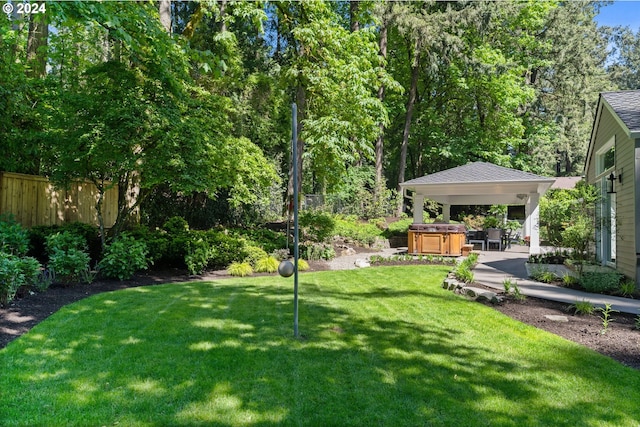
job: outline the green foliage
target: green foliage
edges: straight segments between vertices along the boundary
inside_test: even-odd
[[[173,235],[177,235],[185,233],[189,231],[189,226],[186,220],[179,216],[174,216],[165,222],[162,227],[168,234]]]
[[[299,214],[299,225],[301,229],[303,240],[309,240],[314,243],[323,243],[329,240],[333,236],[336,224],[334,218],[329,214],[316,211],[305,211]]]
[[[601,313],[600,319],[602,320],[602,326],[601,335],[606,333],[611,322],[612,322],[616,319],[611,318],[611,314],[619,311],[612,309],[611,303],[605,303],[605,307],[599,307],[598,309]]]
[[[389,224],[387,229],[384,234],[387,238],[394,236],[406,236],[408,232],[409,227],[413,222],[413,218],[407,218],[403,219],[400,219]]]
[[[208,242],[202,239],[198,239],[189,241],[187,253],[185,254],[184,261],[190,274],[194,275],[203,273],[208,265],[213,252]]]
[[[257,272],[275,273],[278,270],[279,262],[275,257],[268,256],[258,260],[255,264],[254,271]]]
[[[243,261],[250,263],[255,270],[258,261],[264,259],[268,257],[268,255],[266,251],[259,247],[253,246],[246,246],[245,249],[247,255]]]
[[[487,229],[494,228],[498,228],[501,224],[498,218],[494,216],[488,216],[484,218],[483,228],[486,230]]]
[[[146,257],[148,252],[146,244],[141,241],[137,241],[132,237],[126,233],[121,233],[118,238],[108,245],[103,258],[99,264],[99,269],[101,274],[108,278],[117,278],[121,280],[129,279],[134,275],[136,271],[146,269],[148,266]]]
[[[19,258],[14,255],[2,252],[0,252],[0,304],[5,305],[11,301],[12,301],[19,287],[26,283],[24,277],[19,265]]]
[[[234,228],[229,230],[229,235],[246,240],[248,245],[262,248],[265,252],[269,253],[287,247],[287,241],[285,233],[273,231],[262,227],[245,229],[247,228]]]
[[[347,241],[356,243],[362,246],[370,246],[374,244],[377,238],[382,235],[381,229],[375,224],[368,222],[364,222],[357,220],[353,220],[349,217],[338,216],[335,220],[335,226],[334,235],[345,238]]]
[[[580,284],[587,292],[607,294],[613,293],[619,290],[620,286],[621,275],[616,272],[584,272],[580,278]]]
[[[28,235],[28,231],[23,228],[11,215],[3,214],[0,217],[0,252],[11,254],[18,256],[22,256],[27,253],[29,241]]]
[[[246,262],[234,262],[229,265],[227,270],[229,274],[233,276],[244,277],[249,276],[253,274],[253,270],[250,264]]]
[[[55,272],[55,276],[65,284],[69,284],[73,282],[86,281],[90,279],[87,273],[90,269],[90,258],[86,249],[86,243],[83,237],[66,231],[53,234],[46,237],[46,245],[49,258],[48,268]]]
[[[545,283],[550,283],[556,281],[558,278],[556,274],[550,271],[543,267],[538,267],[540,268],[535,268],[530,271],[530,277],[534,280]]]
[[[304,259],[312,261],[325,260],[329,260],[334,259],[336,255],[332,245],[321,243],[307,243],[299,245],[299,256]]]
[[[512,278],[507,278],[503,280],[503,288],[505,293],[507,294],[511,293],[512,290],[514,286],[515,282],[510,279]]]
[[[518,301],[522,302],[526,300],[526,295],[523,294],[520,289],[516,282],[513,286],[513,297]]]
[[[19,257],[13,254],[0,251],[0,305],[5,305],[13,300],[18,290],[21,286],[29,286],[36,285],[41,266],[37,260],[31,257]]]
[[[599,197],[594,186],[588,185],[581,181],[571,190],[558,189],[550,190],[540,199],[540,223],[542,238],[555,246],[567,247],[573,249],[572,256],[579,260],[589,259],[589,249],[595,235],[595,230],[593,220],[593,214],[595,210],[595,204]]]
[[[579,284],[579,279],[576,277],[569,274],[565,274],[562,278],[562,282],[563,286],[568,287],[573,287]]]
[[[623,280],[620,284],[619,292],[622,296],[627,297],[632,297],[636,291],[636,283],[632,280]]]
[[[306,260],[302,259],[298,259],[298,261],[297,265],[298,271],[305,271],[309,269],[310,268],[309,264]]]
[[[472,283],[474,279],[474,275],[469,266],[469,265],[463,262],[458,265],[454,270],[454,274],[457,279],[465,283]]]
[[[596,308],[592,302],[585,300],[577,301],[569,306],[569,309],[574,310],[575,314],[582,315],[591,315],[595,313]]]

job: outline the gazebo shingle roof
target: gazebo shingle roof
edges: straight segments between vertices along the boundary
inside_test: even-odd
[[[630,132],[636,132],[640,131],[640,90],[632,90],[630,91],[608,92],[601,93],[601,95],[623,122]]]
[[[418,184],[437,184],[460,183],[485,183],[508,182],[518,182],[548,180],[553,180],[553,178],[545,177],[530,173],[503,167],[485,162],[474,162],[468,164],[428,175],[404,182],[403,186]]]

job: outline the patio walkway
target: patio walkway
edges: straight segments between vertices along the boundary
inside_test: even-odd
[[[511,249],[504,251],[481,251],[479,256],[478,263],[473,270],[475,281],[492,288],[503,291],[503,281],[509,277],[516,283],[523,295],[572,304],[578,301],[588,300],[597,306],[604,307],[605,303],[611,304],[612,309],[631,314],[640,314],[640,300],[589,293],[534,281],[528,279],[525,264],[528,258],[528,247],[513,245]]]

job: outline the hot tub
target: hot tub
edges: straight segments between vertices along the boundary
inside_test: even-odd
[[[409,227],[408,236],[408,254],[433,254],[449,256],[460,256],[462,253],[462,247],[465,242],[466,227],[464,225],[452,224],[413,224]]]

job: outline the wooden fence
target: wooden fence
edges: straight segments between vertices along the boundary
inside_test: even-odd
[[[57,189],[50,181],[43,177],[7,172],[0,172],[0,213],[11,213],[18,222],[26,227],[41,225],[51,225],[77,221],[98,226],[97,212],[95,207],[98,196],[97,188],[92,183],[78,181],[71,184],[68,189]],[[117,186],[106,192],[103,204],[103,216],[105,227],[112,227],[117,217],[117,205],[118,191]]]

